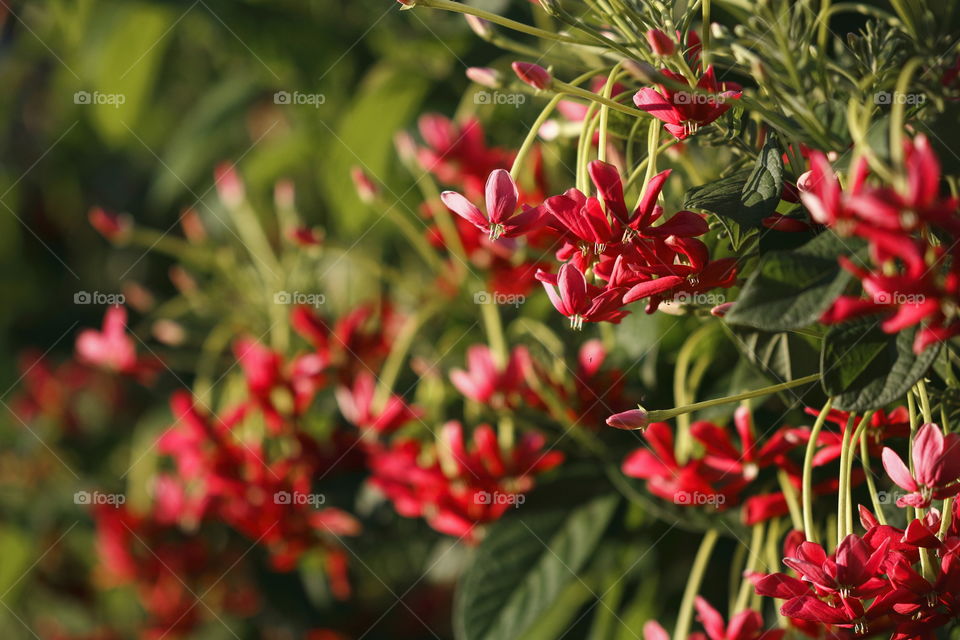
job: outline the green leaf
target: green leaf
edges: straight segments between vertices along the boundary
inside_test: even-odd
[[[763,218],[774,212],[780,200],[783,186],[783,172],[782,153],[774,135],[770,134],[767,139],[758,157],[754,167],[743,188],[741,195],[741,209],[739,213],[739,220],[740,224],[751,227],[759,227]]]
[[[84,53],[84,78],[89,84],[81,88],[88,94],[85,108],[90,109],[94,124],[104,139],[113,142],[132,137],[130,130],[136,131],[141,116],[148,101],[162,57],[172,39],[168,32],[178,15],[166,8],[145,3],[116,4],[103,17],[102,23],[91,36]]]
[[[745,169],[701,186],[688,190],[684,199],[683,208],[701,210],[715,215],[727,233],[733,250],[738,251],[744,244],[753,230],[744,227],[743,222],[740,217],[741,201],[741,195],[751,171]]]
[[[875,316],[861,319],[832,328],[825,337],[821,355],[822,385],[827,394],[834,397],[834,407],[841,410],[859,412],[880,408],[902,397],[927,371],[936,359],[940,349],[939,342],[932,345],[919,355],[914,354],[912,347],[917,331],[916,327],[893,334],[884,333],[880,327],[880,322]]]
[[[819,372],[819,345],[813,344],[812,338],[793,332],[767,332],[734,327],[729,327],[735,344],[747,360],[764,374],[778,382],[789,381]]]
[[[756,270],[747,281],[738,299],[726,317],[727,323],[776,332],[797,329],[815,323],[836,297],[842,294],[852,277],[838,265],[837,255],[854,254],[863,248],[862,240],[842,239],[827,230],[796,251],[770,253],[762,257]]]
[[[605,495],[594,498],[572,509],[559,505],[543,510],[527,512],[524,505],[490,527],[487,536],[477,550],[473,563],[461,578],[454,606],[455,633],[458,640],[507,640],[524,637],[526,633],[551,606],[581,569],[596,547],[614,512],[618,501],[616,496]]]
[[[377,183],[386,183],[391,169],[396,163],[393,142],[395,133],[406,125],[417,111],[429,85],[426,78],[413,76],[407,70],[382,62],[375,66],[364,78],[355,97],[333,132],[325,122],[327,156],[321,175],[330,204],[340,215],[336,218],[348,232],[357,232],[374,219],[381,217],[362,204],[351,185],[350,170],[354,165],[364,168]],[[390,200],[396,199],[396,194],[388,193]],[[400,208],[404,216],[412,214]],[[389,224],[385,224],[383,229],[390,230]]]

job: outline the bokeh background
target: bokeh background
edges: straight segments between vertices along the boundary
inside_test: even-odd
[[[420,112],[456,112],[467,83],[463,68],[499,54],[473,35],[459,16],[401,12],[393,0],[314,1],[308,0],[49,0],[22,2],[0,0],[0,71],[6,88],[0,96],[0,289],[2,293],[0,367],[0,638],[102,637],[84,634],[106,626],[133,629],[141,615],[136,595],[122,589],[95,594],[94,539],[88,510],[71,499],[86,478],[112,463],[103,457],[120,440],[130,437],[142,416],[88,400],[79,410],[93,430],[73,437],[31,421],[30,427],[13,415],[25,384],[41,372],[24,353],[41,353],[51,364],[69,359],[78,329],[100,325],[104,305],[74,303],[78,292],[121,293],[125,282],[138,281],[160,301],[174,290],[168,273],[173,261],[137,248],[115,249],[89,225],[87,213],[94,206],[131,215],[137,225],[180,233],[177,222],[186,209],[194,210],[212,235],[227,234],[214,185],[214,167],[224,161],[236,163],[253,200],[269,204],[275,182],[288,178],[296,185],[299,210],[306,223],[324,227],[329,235],[367,237],[366,245],[400,253],[405,250],[389,223],[378,222],[357,197],[348,172],[358,164],[383,182],[404,208],[418,206],[411,180],[394,159],[394,133],[412,128]],[[296,616],[325,615],[322,605],[299,604],[303,587],[268,583],[278,602],[287,599],[290,611],[280,616],[277,628],[306,629],[314,623]],[[426,632],[412,621],[388,618],[370,637],[415,637]],[[169,389],[142,390],[134,405],[160,407],[160,421]],[[225,625],[214,624],[192,637],[234,637]],[[276,92],[313,96],[311,104],[284,104]],[[189,363],[169,362],[189,385]]]

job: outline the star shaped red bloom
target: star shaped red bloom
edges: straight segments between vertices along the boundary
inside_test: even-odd
[[[718,83],[711,64],[695,85],[698,91],[678,91],[661,84],[659,90],[649,88],[642,88],[634,95],[634,102],[638,108],[647,112],[665,123],[665,128],[679,139],[684,139],[700,127],[714,121],[726,112],[730,107],[729,101],[741,97],[740,86],[734,83]],[[687,83],[682,75],[666,70],[660,70],[661,74],[678,83]]]
[[[454,191],[446,191],[441,194],[442,201],[450,210],[489,235],[490,240],[495,240],[501,237],[516,237],[534,229],[541,217],[540,209],[525,207],[522,213],[515,215],[519,197],[519,192],[516,184],[508,172],[502,169],[496,169],[489,175],[485,188],[485,196],[486,216],[464,196]]]
[[[569,318],[573,328],[580,328],[584,322],[597,322],[604,321],[617,323],[630,312],[621,309],[623,290],[618,288],[604,289],[588,284],[583,274],[573,264],[565,263],[556,276],[542,271],[537,271],[537,278],[541,281],[554,307],[565,316]]]
[[[898,506],[928,507],[933,499],[941,499],[960,494],[960,461],[960,435],[952,434],[944,436],[937,424],[927,423],[920,428],[914,441],[912,456],[914,469],[913,474],[900,457],[891,448],[884,448],[882,455],[883,466],[890,478],[899,486],[910,493],[897,500]]]

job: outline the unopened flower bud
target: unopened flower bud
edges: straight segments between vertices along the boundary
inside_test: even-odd
[[[619,429],[626,430],[642,430],[649,424],[647,412],[641,409],[635,409],[615,414],[607,418],[606,425]]]
[[[724,317],[730,310],[733,306],[734,302],[727,302],[714,306],[710,311],[711,315],[718,317]]]
[[[189,242],[195,244],[202,244],[207,240],[208,236],[202,221],[195,209],[189,208],[182,213],[180,220],[180,224],[183,231],[184,235]]]
[[[186,332],[181,324],[168,319],[159,319],[152,325],[151,330],[154,337],[160,342],[168,346],[180,346],[186,341]]]
[[[524,62],[513,62],[512,67],[517,76],[525,83],[539,90],[545,90],[549,88],[552,82],[552,77],[550,73],[540,65]]]
[[[649,45],[654,54],[661,56],[670,56],[675,52],[676,48],[674,41],[669,36],[658,29],[652,29],[647,31],[646,37]]]
[[[278,209],[289,210],[295,208],[295,195],[296,193],[294,183],[290,180],[279,180],[274,187],[274,202]]]
[[[412,136],[408,132],[401,131],[396,134],[394,138],[394,145],[397,153],[401,161],[408,165],[412,164],[416,162],[417,152],[416,144]]]
[[[222,163],[215,170],[215,184],[221,201],[228,207],[237,207],[242,203],[245,197],[245,189],[243,184],[233,165],[226,163]]]
[[[360,200],[366,204],[372,203],[376,198],[379,191],[376,185],[368,175],[364,171],[361,167],[355,166],[351,168],[351,177]]]
[[[465,18],[470,28],[476,35],[485,40],[490,38],[493,34],[493,30],[488,21],[470,14],[465,14]]]
[[[92,227],[108,240],[115,243],[123,241],[128,237],[132,227],[132,221],[129,215],[110,213],[99,207],[93,207],[88,214],[88,219]]]
[[[497,70],[487,67],[471,67],[466,70],[466,75],[472,82],[485,87],[493,89],[499,89],[502,85],[502,76]]]

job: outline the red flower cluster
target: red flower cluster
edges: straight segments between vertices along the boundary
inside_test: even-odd
[[[556,275],[538,269],[536,276],[542,282],[555,308],[570,319],[571,327],[578,328],[585,322],[619,322],[628,312],[621,307],[632,302],[647,298],[647,311],[652,313],[660,302],[682,294],[690,295],[733,284],[736,276],[736,259],[710,260],[708,247],[696,237],[708,232],[707,222],[697,213],[682,211],[661,222],[664,211],[656,201],[670,171],[664,171],[651,179],[638,206],[631,214],[625,202],[622,179],[615,166],[596,160],[589,165],[590,176],[598,192],[598,197],[588,196],[576,189],[547,199],[540,207],[529,209],[515,216],[517,188],[507,172],[494,172],[488,181],[486,218],[460,194],[445,191],[443,200],[451,210],[493,238],[529,234],[538,229],[552,234],[562,245],[555,255],[563,263]],[[599,285],[588,282],[587,277],[591,270]]]
[[[829,324],[871,314],[885,314],[882,329],[891,334],[921,324],[913,348],[919,353],[932,343],[960,334],[960,321],[955,314],[960,293],[960,250],[955,244],[945,247],[936,239],[941,232],[953,237],[960,231],[957,198],[942,196],[940,164],[925,136],[919,134],[914,140],[905,142],[903,175],[895,186],[871,186],[866,183],[867,171],[865,161],[854,166],[847,187],[842,189],[825,155],[818,152],[811,155],[811,170],[797,181],[803,203],[816,221],[834,228],[839,234],[861,236],[869,242],[872,269],[847,257],[840,257],[841,264],[859,279],[867,298],[856,296],[839,296],[821,320]]]
[[[757,594],[784,600],[781,611],[796,626],[809,634],[847,636],[850,630],[859,637],[889,632],[897,639],[932,637],[933,632],[960,614],[960,558],[957,554],[960,544],[956,509],[950,525],[942,529],[940,513],[933,508],[922,518],[911,520],[906,530],[879,523],[869,511],[861,507],[861,523],[865,531],[863,537],[850,533],[830,555],[820,545],[803,540],[802,534],[795,532],[786,540],[784,564],[795,572],[795,576],[783,573],[751,575]],[[921,553],[932,555],[931,567],[921,572],[919,565]]]
[[[524,493],[533,487],[535,476],[559,465],[563,459],[562,452],[544,450],[545,439],[540,434],[526,433],[511,449],[505,450],[496,433],[488,424],[474,428],[471,448],[465,444],[462,425],[458,422],[449,422],[443,427],[437,443],[427,447],[415,440],[400,440],[372,452],[370,463],[372,474],[371,482],[391,500],[400,514],[409,517],[423,517],[435,530],[474,542],[479,539],[478,525],[496,520],[508,509],[522,503]]]
[[[721,511],[738,505],[744,500],[743,492],[752,487],[756,488],[761,471],[768,468],[785,470],[796,488],[800,486],[800,468],[787,455],[809,439],[809,429],[803,428],[781,427],[762,445],[757,442],[749,410],[741,406],[736,412],[734,423],[740,442],[735,444],[726,430],[710,422],[698,421],[691,425],[691,435],[702,446],[702,453],[684,462],[677,460],[673,436],[667,423],[652,423],[644,433],[649,447],[636,450],[623,461],[622,470],[628,476],[646,480],[648,490],[656,496],[683,506],[709,506]],[[787,501],[782,493],[752,495],[744,501],[744,519],[749,525],[788,513]]]

